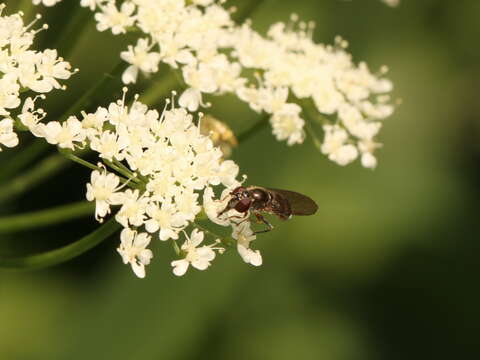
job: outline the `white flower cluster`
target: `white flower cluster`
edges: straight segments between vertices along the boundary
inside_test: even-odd
[[[223,1],[207,0],[127,0],[118,5],[116,0],[82,0],[80,4],[96,11],[95,17],[98,31],[111,30],[113,34],[123,34],[131,27],[136,27],[145,35],[120,55],[130,65],[122,76],[124,83],[132,83],[136,81],[139,71],[148,74],[157,72],[160,61],[180,70],[188,87],[180,96],[179,103],[190,111],[195,111],[201,106],[208,105],[203,102],[202,94],[215,94],[234,93],[240,99],[248,103],[253,110],[270,114],[270,121],[274,136],[290,145],[304,142],[305,137],[301,103],[303,107],[310,107],[324,127],[325,135],[322,150],[330,159],[341,165],[348,164],[360,156],[363,165],[372,168],[377,164],[373,152],[379,145],[373,140],[381,126],[381,121],[392,114],[393,110],[388,94],[392,89],[391,81],[383,78],[384,70],[378,74],[371,73],[365,63],[355,64],[346,50],[346,41],[337,38],[335,46],[317,44],[312,40],[313,24],[299,23],[297,17],[293,14],[291,24],[277,23],[271,26],[266,38],[253,30],[249,22],[237,26],[231,18],[231,12],[222,6]],[[248,75],[255,73],[254,80]]]
[[[83,113],[82,121],[73,116],[61,124],[55,121],[37,125],[36,135],[45,138],[50,144],[57,144],[60,148],[71,149],[87,147],[96,152],[102,161],[91,175],[91,181],[87,185],[86,199],[96,203],[95,218],[102,223],[104,217],[111,213],[111,206],[120,206],[115,218],[124,228],[121,234],[121,244],[118,250],[125,263],[129,263],[137,276],[145,277],[145,267],[153,256],[151,251],[146,249],[152,236],[162,241],[176,241],[187,226],[192,225],[202,208],[199,200],[202,190],[206,196],[205,212],[211,214],[214,208],[213,218],[216,219],[218,205],[225,206],[224,202],[213,200],[213,187],[224,186],[226,194],[240,184],[236,179],[239,172],[238,166],[231,160],[222,160],[223,155],[220,149],[215,147],[209,137],[201,134],[198,126],[194,124],[192,115],[182,108],[164,109],[162,115],[136,100],[128,107],[123,99],[104,108],[100,107],[93,113]],[[208,245],[199,246],[205,234],[195,229],[178,251],[184,258],[172,262],[174,274],[183,275],[190,264],[200,270],[206,269],[215,256],[215,251],[223,252],[224,248],[218,245],[219,239]],[[248,262],[249,242],[255,237],[243,224],[241,228],[233,224],[236,237],[243,247],[238,249],[243,259]],[[248,237],[247,243],[243,238]],[[107,165],[112,171],[107,170]]]
[[[40,51],[30,49],[39,30],[29,30],[40,17],[28,25],[24,25],[21,13],[8,16],[2,16],[2,12],[6,5],[0,3],[0,114],[3,118],[0,122],[0,146],[13,147],[17,145],[19,141],[17,135],[14,131],[14,120],[16,116],[28,127],[32,126],[46,115],[42,109],[34,109],[35,97],[22,98],[21,94],[29,90],[42,94],[47,93],[54,89],[63,89],[57,79],[67,79],[74,73],[70,69],[70,64],[57,56],[57,51],[52,49]],[[11,113],[20,106],[23,101],[23,105],[19,112]],[[48,25],[43,25],[42,29],[46,29]],[[44,98],[44,94],[37,96]]]

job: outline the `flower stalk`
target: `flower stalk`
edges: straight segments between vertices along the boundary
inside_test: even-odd
[[[60,264],[78,256],[82,254],[96,246],[120,229],[121,225],[116,222],[114,218],[112,218],[100,226],[94,231],[88,235],[70,244],[60,248],[38,254],[20,257],[8,258],[4,258],[0,257],[0,267],[5,268],[22,269],[26,269],[30,270],[39,269]]]
[[[263,116],[258,120],[249,128],[237,136],[237,139],[239,144],[244,142],[263,129],[268,125],[268,116]]]
[[[47,179],[56,174],[62,169],[71,164],[71,163],[62,156],[58,154],[53,154],[42,160],[34,167],[30,170],[25,172],[18,176],[8,183],[1,186],[0,189],[0,203],[5,203],[28,191]]]
[[[26,213],[3,217],[0,217],[0,234],[11,233],[19,231],[25,231],[33,229],[57,224],[82,217],[91,216],[94,212],[94,205],[86,200],[69,204],[38,211]]]

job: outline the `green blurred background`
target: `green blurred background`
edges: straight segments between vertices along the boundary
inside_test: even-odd
[[[252,15],[254,27],[263,32],[271,22],[288,20],[290,12],[297,12],[302,20],[316,20],[315,40],[329,43],[338,34],[349,40],[355,61],[365,60],[373,70],[386,63],[395,86],[395,96],[404,102],[386,123],[380,135],[379,168],[370,172],[357,164],[342,168],[328,161],[309,140],[302,146],[289,147],[274,140],[268,129],[264,129],[237,148],[234,157],[252,184],[296,190],[315,198],[321,209],[314,217],[297,217],[286,223],[275,222],[277,228],[254,243],[263,252],[264,264],[259,269],[244,264],[234,250],[219,257],[206,272],[190,271],[182,278],[173,277],[169,263],[173,255],[168,245],[156,243],[153,247],[155,255],[146,279],[137,279],[115,251],[119,239],[116,235],[93,250],[64,265],[36,272],[0,271],[0,359],[210,359],[320,359],[324,360],[371,359],[479,359],[480,285],[478,204],[480,199],[480,47],[480,0],[404,0],[396,10],[376,1],[298,0],[294,1],[266,0]],[[41,47],[57,47],[80,72],[69,83],[69,90],[54,97],[45,108],[51,114],[59,113],[115,63],[127,40],[104,33],[97,33],[87,11],[78,7],[78,0],[66,0],[54,9],[39,8],[51,30],[41,33]],[[20,213],[83,199],[90,171],[73,166],[28,193],[1,206],[1,215]],[[32,252],[53,248],[72,241],[98,226],[90,218],[47,229],[1,235],[1,253]],[[239,132],[250,126],[257,116],[233,98],[216,99],[212,112]],[[69,42],[64,38],[75,22],[84,25],[80,36]],[[118,83],[103,105],[120,95]],[[9,0],[10,11],[29,2]],[[3,152],[2,163],[13,156]]]

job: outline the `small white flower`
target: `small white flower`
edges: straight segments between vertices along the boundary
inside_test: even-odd
[[[361,162],[363,167],[373,169],[377,166],[377,160],[375,156],[373,154],[375,150],[376,149],[382,146],[382,144],[376,143],[373,141],[369,139],[365,139],[358,142],[358,147],[362,155],[361,156]]]
[[[98,0],[81,0],[80,3],[81,6],[84,7],[89,7],[91,11],[95,10],[97,3]]]
[[[377,160],[373,154],[371,153],[363,153],[361,157],[361,163],[363,167],[373,169],[377,166]]]
[[[156,203],[150,203],[146,209],[146,214],[151,218],[145,221],[145,229],[150,233],[158,232],[160,240],[165,241],[169,239],[178,239],[178,232],[182,230],[186,225],[186,219],[178,210],[175,205],[168,201],[164,201],[160,206]]]
[[[17,134],[13,131],[13,120],[9,118],[6,118],[0,121],[0,144],[10,148],[18,145],[19,141]],[[2,150],[0,147],[0,151]]]
[[[62,148],[68,148],[74,150],[76,146],[81,146],[86,137],[86,133],[82,126],[80,121],[75,117],[71,116],[63,123],[52,121],[46,124],[44,128],[45,138],[50,144],[57,145]]]
[[[181,95],[178,101],[180,106],[187,109],[192,112],[196,111],[202,103],[202,96],[200,91],[196,89],[192,88],[187,88]]]
[[[181,247],[182,252],[186,255],[184,259],[172,261],[171,264],[173,268],[173,273],[177,276],[181,276],[185,274],[190,264],[195,268],[199,270],[205,270],[211,265],[210,263],[215,257],[215,251],[213,250],[211,245],[198,247],[202,242],[204,238],[204,233],[194,228],[189,238],[185,233],[187,239]]]
[[[24,102],[24,104],[22,108],[22,112],[17,116],[23,124],[29,129],[32,134],[38,137],[44,137],[45,135],[44,129],[45,125],[39,122],[47,115],[42,109],[35,109],[35,99],[28,97]]]
[[[325,135],[324,142],[321,148],[322,153],[327,154],[329,159],[343,166],[353,161],[357,158],[358,154],[358,149],[353,145],[345,143],[348,139],[348,135],[346,131],[337,125],[325,125],[324,127]]]
[[[53,88],[58,89],[62,87],[56,79],[67,79],[71,76],[70,65],[69,63],[64,61],[58,57],[56,49],[47,49],[40,53],[36,65],[36,69],[39,78],[32,87],[35,91],[43,93],[50,92]]]
[[[124,264],[130,263],[133,271],[138,278],[145,278],[145,265],[148,265],[153,256],[152,250],[146,249],[150,242],[150,236],[146,233],[138,233],[127,228],[122,230],[120,235],[121,243],[117,250],[122,257]]]
[[[239,167],[234,161],[230,160],[226,160],[221,163],[220,168],[218,174],[220,183],[229,188],[234,188],[240,185],[236,179],[239,173]]]
[[[122,150],[128,146],[128,139],[124,136],[122,136],[107,130],[98,137],[92,137],[90,144],[91,149],[98,152],[100,157],[111,161],[112,159],[123,160]]]
[[[246,221],[237,224],[232,224],[233,230],[232,237],[237,240],[237,250],[239,254],[245,262],[250,264],[254,266],[258,266],[262,265],[263,260],[259,250],[253,250],[249,247],[251,242],[256,239],[256,235],[253,232],[250,226],[250,222]]]
[[[103,130],[104,123],[107,121],[108,113],[107,109],[99,107],[95,113],[90,113],[88,114],[83,111],[81,113],[83,118],[81,122],[82,122],[82,127],[86,130],[88,139],[94,138],[100,134]]]
[[[127,62],[131,64],[125,71],[122,76],[123,83],[127,84],[136,82],[139,69],[146,74],[157,72],[160,59],[160,53],[151,51],[151,46],[148,39],[139,39],[135,47],[129,45],[127,51],[121,52],[120,57]]]
[[[177,207],[179,212],[182,216],[184,222],[190,221],[194,221],[195,217],[202,210],[198,203],[198,199],[199,193],[194,192],[194,188],[185,187],[178,190],[174,197],[175,199],[175,203]]]
[[[312,97],[317,108],[319,112],[327,114],[332,114],[337,111],[344,101],[344,97],[340,92],[335,89],[333,85],[328,86],[327,83],[323,83],[319,80],[319,85],[321,84],[315,91]]]
[[[220,200],[214,200],[214,193],[212,187],[208,187],[204,189],[203,200],[203,207],[206,214],[211,221],[217,224],[222,226],[226,226],[230,225],[230,221],[228,218],[227,213],[220,218],[218,215],[221,211],[225,209],[229,200],[229,194],[231,190],[227,188],[223,192]]]
[[[299,115],[301,111],[301,107],[296,104],[290,103],[291,104],[286,104],[278,111],[274,113],[270,120],[271,126],[272,124],[273,133],[279,141],[286,140],[288,145],[300,143],[304,141],[305,134],[303,129],[305,122]]]
[[[145,194],[141,196],[139,190],[135,190],[127,189],[122,195],[121,202],[122,206],[118,212],[115,217],[117,221],[123,226],[127,228],[129,225],[138,227],[143,225],[144,221],[146,217],[145,215],[146,209],[149,199]]]
[[[288,95],[289,92],[287,87],[279,87],[275,88],[271,87],[269,88],[263,88],[259,89],[259,94],[262,108],[268,113],[273,114],[279,112],[285,112],[284,107],[287,103]],[[300,112],[298,110],[297,114]],[[291,110],[288,112],[292,112]]]
[[[95,170],[91,173],[91,182],[87,184],[87,190],[86,197],[88,201],[95,201],[95,217],[97,221],[101,221],[101,219],[110,213],[110,205],[118,204],[118,199],[115,194],[118,194],[120,179],[114,173],[109,173],[105,170],[102,172]]]
[[[102,12],[96,13],[95,18],[97,21],[97,27],[98,31],[104,31],[110,28],[115,36],[116,35],[126,32],[126,28],[133,25],[135,21],[135,17],[132,15],[135,9],[135,5],[131,2],[124,2],[121,6],[119,11],[113,1],[109,1],[106,5],[102,7]]]
[[[40,5],[38,4],[43,3],[43,5],[49,7],[53,6],[58,3],[62,1],[63,0],[33,0],[33,4],[36,5]]]
[[[11,73],[6,73],[0,80],[0,115],[7,115],[10,113],[5,109],[11,109],[15,108],[19,106],[21,102],[19,96],[20,87],[16,80],[16,76]]]

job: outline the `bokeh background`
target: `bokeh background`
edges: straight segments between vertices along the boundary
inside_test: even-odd
[[[298,217],[284,223],[275,222],[277,228],[254,243],[263,253],[264,265],[257,269],[243,263],[234,250],[220,256],[206,272],[190,271],[183,278],[175,278],[168,263],[174,257],[169,247],[158,243],[152,247],[156,255],[145,280],[137,279],[115,251],[119,238],[115,235],[93,250],[61,266],[33,272],[0,271],[0,359],[160,359],[165,360],[276,359],[368,360],[377,359],[479,359],[480,301],[480,258],[478,207],[480,196],[480,46],[480,1],[470,0],[405,0],[394,10],[375,0],[298,0],[294,1],[267,0],[251,15],[255,28],[263,32],[271,22],[288,20],[290,12],[317,23],[315,37],[318,42],[331,42],[337,33],[349,40],[355,60],[365,60],[373,70],[387,63],[395,86],[395,96],[403,103],[385,125],[379,138],[385,145],[378,153],[380,166],[372,172],[356,164],[343,168],[328,161],[308,139],[303,146],[290,147],[275,141],[267,127],[240,145],[233,156],[252,184],[291,189],[307,194],[318,202],[321,210],[313,217]],[[54,97],[45,108],[53,115],[62,111],[115,63],[127,40],[104,33],[97,33],[87,10],[79,8],[78,1],[66,0],[54,9],[28,8],[29,1],[9,0],[8,13],[21,7],[31,19],[36,11],[43,12],[51,30],[40,33],[40,47],[56,47],[68,54],[67,59],[82,71],[69,82],[69,90]],[[0,212],[4,215],[40,209],[83,199],[90,172],[73,165],[24,194],[1,204]],[[0,235],[0,252],[7,255],[48,250],[72,241],[97,227],[92,217],[53,227]],[[212,112],[240,132],[258,120],[255,115],[233,98],[216,99]],[[118,82],[104,105],[120,94]],[[7,165],[12,154],[3,153],[0,161]]]

